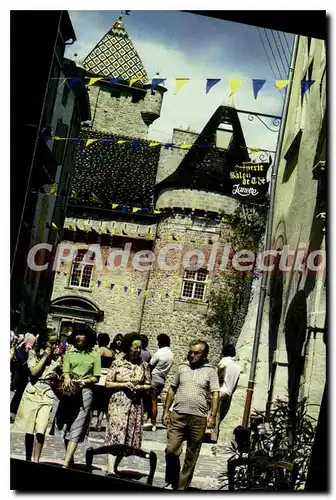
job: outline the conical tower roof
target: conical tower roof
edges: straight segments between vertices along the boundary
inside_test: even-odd
[[[83,66],[85,70],[98,76],[103,76],[115,78],[119,77],[124,80],[138,77],[143,82],[147,80],[147,75],[142,62],[128,34],[120,16],[112,27],[93,49],[86,57],[83,62]]]

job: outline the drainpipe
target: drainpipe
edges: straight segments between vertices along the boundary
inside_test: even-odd
[[[278,171],[285,130],[286,123],[288,115],[291,92],[295,65],[297,54],[299,39],[299,35],[295,35],[293,49],[289,71],[289,83],[287,88],[279,134],[274,162],[273,165],[270,186],[270,201],[265,239],[265,251],[272,249],[272,233],[275,202],[275,195]],[[250,371],[249,379],[246,393],[246,397],[242,425],[246,427],[248,423],[254,387],[257,361],[260,338],[263,312],[267,288],[267,283],[268,273],[264,271],[262,275],[256,323]]]

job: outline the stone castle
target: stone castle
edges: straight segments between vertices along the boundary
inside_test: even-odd
[[[155,144],[147,139],[149,127],[160,115],[164,95],[167,89],[159,85],[152,93],[145,69],[120,18],[81,63],[88,78],[109,77],[114,82],[98,81],[88,87],[91,112],[91,119],[82,124],[71,186],[73,196],[69,201],[62,240],[76,245],[79,254],[72,259],[62,255],[55,276],[48,321],[62,333],[73,321],[91,321],[98,332],[108,332],[112,339],[117,333],[139,332],[148,335],[150,350],[155,350],[157,334],[164,332],[170,335],[177,363],[185,357],[189,341],[193,338],[205,339],[210,344],[210,361],[217,362],[221,357],[222,339],[207,326],[210,291],[216,286],[212,279],[221,273],[220,266],[224,247],[230,240],[231,227],[224,217],[233,214],[239,203],[232,193],[232,182],[229,177],[230,167],[250,161],[237,112],[233,107],[220,106],[200,134],[174,129],[171,143],[194,145],[188,149]],[[102,266],[97,266],[97,255],[92,257],[92,262],[81,266],[80,262],[89,246],[100,244]],[[201,251],[205,258],[198,271],[187,270],[183,258],[188,254],[192,262],[195,257],[193,249]],[[226,149],[217,148],[223,123],[229,126],[232,138]],[[165,257],[166,271],[156,264],[163,248],[170,249]],[[142,265],[139,270],[134,268],[134,254],[142,251]],[[111,250],[115,256],[115,268],[111,270],[107,264]],[[129,259],[123,265],[121,252],[130,247]],[[155,262],[150,270],[147,252],[154,252]],[[138,78],[136,83],[130,86],[130,80]]]

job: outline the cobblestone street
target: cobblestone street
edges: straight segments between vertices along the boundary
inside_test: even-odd
[[[231,453],[221,453],[214,457],[213,450],[214,445],[209,443],[204,443],[197,463],[191,487],[206,490],[218,490],[220,487],[219,475],[223,473],[226,469],[226,462]],[[153,485],[160,487],[164,487],[165,462],[164,453],[166,442],[166,429],[163,425],[158,424],[156,432],[148,431],[144,431],[143,438],[142,449],[146,451],[154,451],[157,455],[157,466],[154,478]],[[41,458],[41,462],[60,463],[61,465],[64,455],[64,447],[62,439],[57,436],[50,436],[48,429]],[[85,455],[86,449],[90,446],[95,447],[99,447],[103,445],[104,437],[104,432],[96,432],[90,431],[88,438],[85,442],[79,445],[75,456],[75,467],[81,468],[85,462]],[[122,460],[118,470],[125,470],[139,472],[143,472],[143,477],[137,480],[142,482],[146,482],[148,470],[147,462],[137,457],[129,457]],[[24,439],[23,435],[15,432],[11,432],[11,457],[25,459]],[[106,470],[107,462],[106,455],[94,457],[93,464],[95,468],[93,473],[98,474],[103,474]],[[159,417],[161,414],[160,407],[159,409]]]

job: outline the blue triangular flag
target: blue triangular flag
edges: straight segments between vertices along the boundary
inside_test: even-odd
[[[201,149],[208,148],[209,147],[208,144],[198,144],[197,147]]]
[[[208,93],[211,88],[221,80],[222,79],[207,79],[206,82],[206,94]]]
[[[106,145],[107,145],[113,142],[113,139],[101,139],[101,144]]]
[[[128,286],[124,286],[123,289],[124,287],[124,292],[127,292],[128,290]]]
[[[108,81],[109,85],[113,86],[114,85],[121,79],[117,77],[118,78],[112,78]]]
[[[133,149],[134,149],[138,148],[141,144],[141,141],[139,140],[135,140],[131,142],[131,145]]]
[[[97,280],[97,286],[100,287],[102,282],[101,280]]]
[[[171,149],[172,148],[174,144],[172,143],[167,143],[164,145],[164,149]]]
[[[70,77],[72,78],[68,78],[67,81],[69,88],[72,89],[74,85],[75,85],[81,81],[83,79],[80,77]]]
[[[151,84],[151,94],[153,95],[155,94],[154,90],[155,88],[166,80],[166,78],[153,78]]]
[[[79,144],[80,140],[79,138],[72,138],[71,141],[72,144]]]
[[[258,79],[254,79],[252,80],[253,86],[253,91],[255,99],[257,99],[257,96],[259,92],[266,82],[266,80]]]
[[[302,81],[301,82],[301,91],[302,95],[310,88],[315,81],[309,80],[304,80]]]

